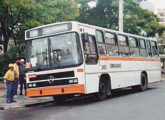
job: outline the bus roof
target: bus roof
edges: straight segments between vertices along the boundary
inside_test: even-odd
[[[122,32],[110,29],[97,26],[93,25],[85,24],[86,23],[81,23],[77,21],[66,21],[62,22],[58,22],[45,25],[44,25],[30,29],[26,30],[25,33],[29,31],[41,28],[50,26],[55,25],[63,24],[68,23],[73,23],[71,24],[75,23],[79,25],[85,26],[88,27],[95,29],[106,31],[109,32],[107,31],[115,33],[129,36],[133,37],[137,37],[143,39],[152,40],[156,41],[156,39],[150,38],[145,37],[136,35],[134,34]]]

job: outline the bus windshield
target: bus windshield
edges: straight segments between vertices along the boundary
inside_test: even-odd
[[[79,37],[78,38],[78,34],[74,33],[64,33],[66,34],[62,34],[48,37],[36,39],[26,42],[28,43],[28,47],[27,51],[28,51],[27,59],[31,64],[32,68],[42,69],[49,68],[61,68],[69,66],[77,65],[81,63],[82,61],[82,55]]]

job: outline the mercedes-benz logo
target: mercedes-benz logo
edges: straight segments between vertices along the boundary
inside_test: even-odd
[[[54,78],[55,79],[53,76],[49,76],[49,81],[47,82],[52,83],[53,83]]]

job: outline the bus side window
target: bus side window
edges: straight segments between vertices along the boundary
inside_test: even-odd
[[[85,44],[86,48],[85,46],[86,50],[86,54],[85,52],[86,55],[86,58],[85,59],[87,64],[97,64],[98,58],[96,46],[96,41],[95,36],[89,35],[89,41],[85,43],[86,45]]]
[[[152,49],[153,57],[158,57],[159,56],[158,51],[157,43],[155,41],[151,41],[151,45]]]
[[[138,57],[139,55],[139,50],[137,42],[137,38],[133,37],[129,37],[128,39],[129,39],[130,53],[130,55],[134,57]]]
[[[148,56],[151,57],[152,57],[152,53],[150,41],[148,40],[146,41],[147,45]]]
[[[106,50],[105,45],[103,32],[102,31],[98,31],[97,29],[96,34],[96,38],[97,42],[98,52],[100,55],[106,55]]]
[[[140,50],[139,48],[140,52],[140,56],[143,57],[147,57],[146,47],[145,40],[144,39],[140,39],[139,42],[139,46]]]
[[[123,35],[118,35],[119,51],[121,56],[130,56],[129,48],[127,40],[127,37]]]
[[[119,52],[117,42],[117,38],[116,34],[107,32],[105,32],[105,41],[107,50],[107,54],[110,56],[118,56],[119,54]]]

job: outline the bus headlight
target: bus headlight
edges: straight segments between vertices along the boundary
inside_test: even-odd
[[[78,79],[74,79],[74,83],[78,83]]]
[[[32,87],[36,87],[36,83],[31,83],[27,86],[31,88]]]
[[[69,79],[69,83],[73,83],[74,82],[72,78],[70,81]]]
[[[36,87],[36,83],[33,83],[33,87]]]
[[[34,85],[30,84],[29,83],[29,87],[32,87]]]
[[[78,79],[71,79],[70,78],[69,83],[78,83]]]

